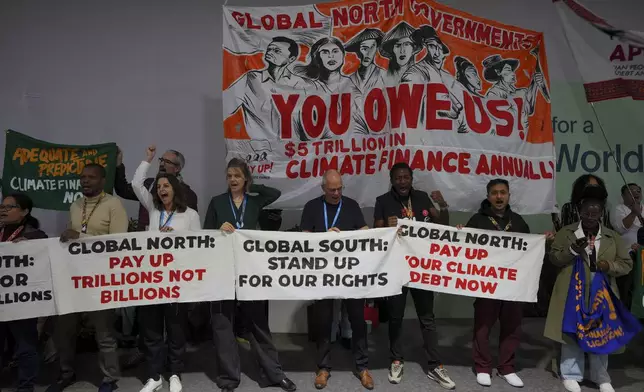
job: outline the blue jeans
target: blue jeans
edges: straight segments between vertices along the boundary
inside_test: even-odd
[[[579,346],[571,344],[563,344],[561,350],[561,358],[560,369],[562,380],[573,380],[579,382],[583,381],[584,377],[585,359],[585,355],[588,355],[590,366],[590,380],[598,385],[612,382],[607,371],[608,361],[608,356],[592,354],[583,352]]]
[[[0,344],[3,348],[9,333],[13,336],[16,345],[15,349],[15,353],[18,363],[18,385],[17,392],[34,392],[34,384],[38,374],[40,361],[37,350],[38,340],[37,323],[37,319],[29,319],[17,320],[0,323]]]

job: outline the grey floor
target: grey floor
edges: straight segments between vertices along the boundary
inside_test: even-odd
[[[408,338],[406,350],[408,354],[403,382],[399,385],[390,385],[387,380],[387,370],[389,363],[386,324],[375,330],[370,337],[370,366],[378,391],[406,392],[417,391],[443,391],[440,387],[427,379],[423,372],[423,355],[420,345],[421,338],[417,322],[413,320],[405,320],[405,333]],[[438,326],[440,345],[446,367],[457,386],[457,391],[516,391],[496,376],[491,387],[485,388],[477,385],[471,367],[471,330],[472,320],[461,319],[457,320],[439,320]],[[542,337],[543,319],[525,319],[524,324],[524,335],[518,355],[519,374],[527,386],[522,390],[528,392],[547,391],[564,391],[558,379],[549,371],[551,367],[552,347],[548,340]],[[313,380],[315,367],[314,346],[304,335],[276,335],[275,340],[280,352],[280,359],[287,374],[297,385],[299,391],[315,391]],[[632,343],[625,354],[610,358],[609,369],[615,389],[620,392],[644,392],[644,336],[640,335]],[[200,347],[190,349],[187,355],[187,371],[183,376],[184,392],[218,391],[213,381],[213,354],[210,343],[205,343]],[[353,375],[350,352],[338,345],[334,348],[333,357],[334,369],[326,391],[365,391]],[[98,390],[93,383],[101,379],[96,366],[96,354],[83,354],[78,357],[78,372],[82,380],[66,391],[74,392]],[[238,391],[281,391],[275,388],[260,389],[254,380],[257,376],[257,372],[248,353],[242,344],[244,376]],[[137,392],[141,387],[142,368],[125,373],[118,392]],[[37,391],[44,391],[45,385],[55,377],[55,364],[44,369]],[[6,371],[2,376],[0,387],[6,387],[11,377]],[[583,385],[583,391],[597,391],[595,385]],[[498,331],[492,333],[492,346],[496,347]],[[166,383],[163,390],[168,391]]]

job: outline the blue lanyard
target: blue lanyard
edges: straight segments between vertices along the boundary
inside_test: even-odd
[[[324,217],[324,221],[326,230],[327,232],[329,229],[328,222],[327,207],[327,203],[323,200]],[[335,216],[332,223],[331,227],[335,227],[342,207],[342,200],[340,200]]]
[[[167,218],[164,223],[163,219],[165,215],[165,211],[163,210],[160,215],[159,222],[159,230],[164,229],[162,228],[167,227],[171,220],[173,216],[175,211],[173,211],[169,214]]]
[[[247,195],[244,195],[244,199],[242,203],[239,219],[237,217],[235,206],[232,200],[232,198],[229,194],[229,200],[232,212],[235,220],[235,224],[237,228],[238,229],[242,229],[244,225],[244,221],[243,223],[244,218],[247,199]]]

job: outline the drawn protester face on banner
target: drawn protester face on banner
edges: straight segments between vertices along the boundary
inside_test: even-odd
[[[380,54],[389,60],[388,73],[392,74],[399,70],[404,69],[414,64],[415,55],[423,48],[412,39],[415,29],[405,22],[402,22],[397,25],[384,36],[380,50]]]
[[[456,80],[462,84],[469,92],[473,94],[477,94],[482,88],[482,82],[479,76],[478,71],[472,62],[471,62],[466,58],[459,56],[454,57],[454,62],[456,73]]]
[[[271,66],[280,67],[288,65],[294,62],[297,58],[299,54],[299,48],[297,44],[294,40],[284,37],[275,37],[269,45],[268,45],[264,55],[264,60],[270,69]]]
[[[337,71],[341,68],[344,63],[344,51],[341,45],[333,42],[329,42],[321,46],[317,54],[319,57],[321,65],[328,71],[331,72]]]
[[[345,50],[341,41],[334,37],[324,37],[316,42],[311,48],[309,56],[310,60],[309,64],[296,67],[296,72],[302,73],[306,77],[313,80],[319,81],[326,84],[329,80],[331,74],[336,74],[341,77],[341,68],[344,63]]]
[[[433,27],[425,25],[416,30],[412,35],[412,39],[419,45],[421,45],[426,49],[427,53],[424,59],[437,69],[441,69],[445,60],[445,59],[450,52],[448,47],[443,43]]]

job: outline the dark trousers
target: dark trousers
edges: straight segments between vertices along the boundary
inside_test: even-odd
[[[103,382],[108,383],[116,382],[120,376],[120,372],[119,359],[117,349],[118,346],[113,327],[115,314],[113,309],[88,312],[87,313],[91,323],[95,328],[95,337],[99,352],[98,360],[101,371],[104,375]],[[73,313],[57,316],[55,323],[55,327],[54,340],[59,353],[60,377],[65,378],[69,378],[73,376],[75,372],[74,367],[76,352],[76,344],[78,336],[78,327],[83,313]]]
[[[368,348],[366,328],[366,324],[364,318],[364,313],[365,299],[344,299],[344,303],[352,329],[352,349],[357,370],[360,372],[368,368]],[[331,344],[334,305],[333,305],[334,299],[326,299],[315,302],[315,311],[317,315],[318,330],[317,343],[317,363],[318,369],[326,369],[328,372],[331,368],[330,363]]]
[[[402,294],[387,298],[387,308],[389,315],[389,336],[391,357],[392,361],[403,361],[402,344],[405,339],[402,339],[402,326],[406,304],[407,294],[411,292],[421,329],[424,344],[423,346],[428,359],[428,364],[430,371],[441,365],[438,350],[438,336],[437,336],[435,319],[433,311],[434,303],[434,293],[431,291],[403,287]]]
[[[217,360],[217,375],[216,382],[219,388],[237,388],[240,382],[241,370],[239,351],[234,332],[235,315],[237,302],[235,300],[211,302],[211,323],[213,331],[213,339]],[[261,375],[268,385],[279,384],[285,376],[278,358],[278,353],[273,343],[268,321],[266,301],[239,301],[240,310],[245,318],[245,325],[248,331],[247,335],[251,348],[260,367]]]
[[[39,369],[40,360],[37,349],[38,342],[37,319],[29,319],[17,320],[0,323],[0,346],[4,348],[5,341],[9,338],[9,333],[13,336],[15,343],[15,350],[14,352],[18,362],[18,385],[17,392],[34,392],[34,385]],[[0,361],[0,369],[2,369],[2,365]]]
[[[476,373],[486,373],[491,374],[492,366],[492,360],[489,345],[489,334],[496,321],[500,320],[500,339],[498,368],[499,374],[506,375],[515,372],[515,354],[520,342],[522,311],[522,303],[489,299],[477,298],[474,303],[475,312],[474,319],[473,357],[475,364]]]
[[[185,330],[186,326],[186,309],[184,304],[173,303],[143,306],[139,306],[138,313],[140,330],[143,340],[147,365],[148,377],[158,380],[163,372],[167,358],[171,374],[180,376],[184,368],[183,358],[186,348]],[[165,347],[165,335],[167,335],[167,357]]]

